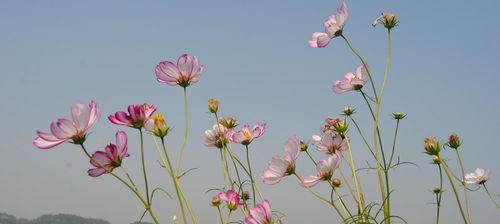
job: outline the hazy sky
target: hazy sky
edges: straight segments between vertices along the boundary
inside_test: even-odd
[[[184,183],[194,206],[203,223],[216,223],[216,211],[208,205],[213,194],[204,194],[207,189],[220,186],[222,179],[217,152],[203,146],[201,136],[204,130],[212,126],[213,118],[206,110],[206,100],[212,96],[222,101],[221,113],[235,115],[240,123],[268,122],[268,131],[251,148],[256,173],[262,172],[273,154],[282,154],[282,143],[294,133],[306,138],[316,133],[325,117],[338,115],[345,104],[358,108],[358,120],[367,132],[371,132],[368,114],[359,94],[351,93],[336,95],[331,92],[331,83],[356,67],[359,62],[340,39],[336,39],[325,49],[311,49],[306,46],[312,32],[321,30],[323,20],[340,5],[338,1],[44,1],[3,1],[0,5],[0,99],[1,105],[0,152],[0,211],[28,218],[47,213],[71,213],[110,220],[116,224],[132,222],[142,213],[141,208],[131,193],[107,175],[96,179],[87,176],[88,161],[76,146],[67,143],[47,151],[37,150],[31,143],[36,129],[47,130],[51,121],[61,117],[69,117],[69,108],[77,102],[87,103],[93,99],[100,105],[103,118],[92,131],[86,145],[93,151],[101,149],[112,140],[116,130],[126,130],[130,138],[130,156],[123,163],[140,183],[137,132],[110,124],[105,117],[129,105],[147,102],[156,106],[165,114],[173,130],[167,141],[174,154],[178,151],[183,128],[182,89],[155,83],[153,68],[160,60],[176,60],[181,53],[197,55],[206,68],[200,82],[189,88],[191,119],[190,139],[184,168],[200,168],[184,178]],[[398,153],[402,160],[416,162],[420,167],[402,167],[392,173],[393,204],[396,214],[406,218],[409,223],[431,223],[435,216],[435,208],[430,190],[437,186],[437,171],[423,151],[423,137],[432,134],[443,140],[452,132],[460,133],[463,140],[463,155],[468,171],[482,166],[491,170],[490,190],[500,194],[500,153],[497,141],[500,136],[499,76],[496,67],[500,58],[498,1],[349,1],[350,15],[344,32],[372,65],[376,83],[380,84],[386,48],[386,34],[382,28],[372,28],[370,24],[381,11],[394,11],[402,22],[394,31],[394,58],[382,111],[382,128],[387,143],[391,140],[394,123],[389,114],[396,111],[408,112],[408,118],[401,123]],[[325,204],[312,198],[305,189],[298,187],[296,179],[290,178],[275,186],[261,186],[274,209],[286,213],[286,223],[321,223],[329,221],[334,214]],[[473,218],[477,223],[490,223],[500,218],[499,212],[482,191],[472,194]],[[148,137],[147,156],[152,184],[163,187],[170,182],[155,161],[157,154]],[[448,186],[444,196],[443,223],[459,223],[461,219]],[[178,213],[175,202],[159,195],[157,212],[163,221]],[[373,172],[363,172],[361,179],[369,199],[379,199]],[[353,130],[354,152],[359,167],[370,157]],[[304,157],[297,168],[301,174],[314,173],[313,168]],[[446,152],[452,166],[456,166],[454,154]],[[322,154],[314,152],[316,159],[325,158]]]

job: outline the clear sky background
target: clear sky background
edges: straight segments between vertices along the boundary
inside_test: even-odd
[[[61,117],[69,117],[69,108],[77,102],[87,103],[95,99],[101,108],[103,118],[92,131],[86,145],[93,151],[101,149],[112,140],[116,130],[126,130],[130,137],[129,148],[131,156],[123,162],[139,182],[139,144],[136,131],[110,124],[105,117],[129,105],[147,102],[158,107],[174,128],[167,145],[176,153],[180,145],[183,127],[182,89],[156,83],[153,69],[160,60],[176,60],[181,53],[197,55],[206,68],[200,82],[189,88],[191,119],[190,140],[187,150],[185,168],[200,168],[184,178],[184,183],[194,206],[203,223],[216,223],[216,211],[208,205],[213,194],[204,194],[207,189],[220,186],[222,180],[217,151],[204,148],[201,136],[204,130],[212,126],[213,118],[206,110],[206,99],[213,97],[220,99],[222,113],[236,116],[239,123],[268,122],[268,131],[251,148],[256,173],[262,172],[273,155],[282,153],[282,143],[294,133],[306,139],[317,132],[326,116],[337,116],[345,105],[356,107],[358,120],[366,131],[371,133],[368,112],[358,93],[336,95],[331,92],[331,83],[360,64],[341,39],[336,39],[325,49],[311,49],[306,45],[312,31],[321,31],[324,19],[340,5],[338,1],[17,1],[3,1],[0,5],[0,118],[0,211],[31,219],[45,213],[72,213],[90,217],[103,218],[119,224],[135,221],[141,215],[141,208],[131,193],[107,175],[96,179],[87,176],[88,161],[76,146],[67,143],[46,152],[31,146],[36,129],[47,130],[51,121]],[[434,135],[443,140],[454,131],[463,138],[463,154],[468,172],[480,166],[491,169],[490,190],[500,194],[500,153],[498,143],[500,132],[499,76],[497,70],[500,47],[498,42],[500,1],[347,1],[351,12],[344,32],[372,66],[376,83],[380,84],[384,66],[386,46],[386,32],[382,27],[372,28],[370,23],[383,11],[395,11],[401,23],[394,31],[393,64],[382,110],[382,129],[387,143],[391,140],[394,124],[389,114],[396,111],[408,112],[408,118],[401,123],[398,153],[402,160],[416,162],[419,167],[405,166],[393,172],[393,206],[396,214],[406,218],[409,223],[432,223],[436,214],[431,189],[437,186],[437,168],[429,164],[430,158],[422,153],[424,136]],[[329,223],[334,214],[325,204],[312,198],[305,189],[298,187],[295,179],[289,178],[276,186],[261,186],[273,208],[287,214],[286,223]],[[500,218],[499,212],[482,191],[471,194],[473,218],[477,223],[491,223]],[[155,161],[157,155],[148,137],[147,157],[153,185],[166,186],[169,180]],[[444,196],[443,223],[460,223],[460,217],[448,185]],[[175,201],[158,195],[157,213],[164,222],[177,213]],[[364,172],[361,176],[368,199],[378,199],[374,172]],[[357,135],[353,135],[355,158],[360,166],[370,158]],[[297,168],[301,174],[313,173],[314,169],[304,157]],[[452,166],[456,167],[456,160],[452,152],[445,152]],[[315,153],[317,159],[325,158],[321,153]]]

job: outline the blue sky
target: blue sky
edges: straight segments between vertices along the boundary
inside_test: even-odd
[[[182,93],[180,88],[161,85],[155,82],[153,68],[161,60],[176,60],[181,53],[197,55],[206,68],[200,82],[189,88],[191,119],[190,139],[185,165],[199,168],[184,180],[197,211],[210,223],[216,220],[216,212],[207,205],[212,195],[203,192],[221,183],[218,153],[202,146],[201,134],[212,125],[213,118],[206,111],[206,100],[213,96],[222,102],[222,113],[236,116],[240,123],[268,122],[268,132],[252,146],[255,171],[260,173],[273,155],[282,153],[282,143],[294,133],[306,138],[316,132],[326,116],[337,116],[346,104],[358,108],[358,120],[369,131],[368,111],[356,92],[337,96],[331,92],[331,83],[358,66],[359,62],[340,39],[336,39],[325,49],[311,49],[306,46],[311,32],[321,31],[323,20],[339,6],[339,1],[96,1],[3,1],[0,7],[0,76],[1,123],[0,141],[0,211],[30,218],[46,213],[73,213],[123,223],[134,221],[142,211],[131,194],[109,177],[95,179],[85,176],[88,162],[77,148],[69,143],[48,151],[37,150],[31,144],[36,129],[46,130],[51,120],[69,116],[69,108],[77,102],[97,101],[101,108],[103,117],[89,137],[88,144],[92,150],[99,150],[110,141],[117,130],[126,130],[131,138],[128,169],[138,171],[138,144],[135,131],[111,125],[104,117],[131,104],[147,102],[156,105],[175,129],[167,142],[174,151],[179,147],[183,128]],[[461,135],[467,171],[484,166],[492,171],[489,190],[500,193],[498,149],[500,103],[498,99],[500,78],[494,68],[500,55],[498,1],[348,1],[350,16],[344,32],[372,66],[376,83],[380,84],[386,48],[386,34],[382,28],[372,28],[370,24],[382,11],[395,12],[401,22],[394,32],[393,64],[382,110],[382,128],[387,140],[391,137],[394,124],[389,115],[396,111],[408,112],[408,119],[402,122],[398,153],[402,160],[416,162],[420,167],[402,167],[394,172],[393,181],[396,212],[412,223],[430,223],[434,218],[431,189],[437,185],[436,169],[422,152],[423,137],[432,134],[443,140],[454,131]],[[278,185],[263,188],[274,209],[287,213],[287,223],[326,222],[333,213],[319,201],[310,199],[307,191],[299,187],[294,179],[287,179]],[[472,195],[473,219],[478,223],[490,223],[500,216],[482,191]],[[156,152],[149,141],[148,159],[154,184],[164,186],[168,181],[155,162]],[[443,218],[448,223],[458,223],[459,217],[449,188],[445,195]],[[157,205],[164,221],[178,212],[172,209],[176,201],[165,199]],[[358,137],[353,136],[356,157],[360,165],[369,158]],[[376,199],[376,188],[371,188],[374,173],[364,173],[362,177],[369,198]],[[313,168],[303,159],[301,173],[313,172]],[[457,159],[448,151],[450,163],[454,165]]]

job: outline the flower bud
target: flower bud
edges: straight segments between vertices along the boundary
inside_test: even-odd
[[[241,199],[245,201],[249,200],[250,199],[250,195],[248,191],[243,191],[241,195]]]
[[[381,23],[389,30],[395,27],[398,23],[399,22],[395,14],[391,13],[383,13],[373,22],[372,26],[374,26],[374,28],[377,24]]]
[[[448,146],[454,149],[458,149],[460,147],[461,143],[461,141],[458,135],[457,134],[453,134],[449,136],[448,141]]]
[[[441,148],[439,143],[437,139],[434,137],[426,137],[424,141],[424,147],[426,151],[427,154],[431,155],[438,156]]]
[[[439,194],[443,192],[440,188],[436,188],[434,189],[433,190],[434,195],[435,194]]]
[[[438,156],[433,156],[433,163],[436,164],[441,164],[441,162],[442,162],[440,157]]]
[[[348,106],[346,106],[343,111],[343,115],[348,116],[352,115],[355,111],[356,110]]]
[[[233,117],[229,116],[227,118],[223,118],[223,117],[219,119],[219,124],[220,124],[226,128],[228,129],[232,129],[236,127],[237,126],[236,121],[237,120]]]
[[[221,201],[221,200],[220,198],[216,196],[216,197],[213,198],[211,202],[212,206],[218,207],[220,205]]]
[[[404,119],[407,115],[401,112],[396,112],[392,114],[394,119],[399,120],[400,120]]]
[[[300,145],[301,151],[305,152],[305,150],[306,152],[308,148],[308,144],[302,140],[300,140]]]
[[[332,181],[332,185],[335,187],[339,187],[341,184],[341,180],[337,178],[334,178]]]
[[[211,99],[208,100],[208,108],[211,113],[217,113],[219,105],[219,101],[216,99],[211,98]]]
[[[156,136],[160,138],[162,138],[168,135],[170,129],[166,124],[164,116],[160,113],[155,113],[157,114],[153,115],[153,123],[148,125],[149,121],[146,125],[146,129],[148,129]]]

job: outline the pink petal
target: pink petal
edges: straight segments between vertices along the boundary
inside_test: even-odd
[[[179,57],[177,62],[177,66],[182,76],[191,77],[192,75],[194,66],[193,65],[193,61],[191,57],[186,54],[184,54]]]
[[[301,182],[300,184],[305,187],[312,187],[314,186],[321,181],[322,178],[318,176],[314,175],[309,176],[301,177]]]
[[[124,131],[120,131],[116,133],[115,137],[116,141],[116,145],[120,155],[123,151],[124,152],[126,153],[127,149],[127,145],[128,139],[126,133]]]
[[[100,112],[99,108],[95,102],[93,101],[92,100],[89,106],[90,108],[90,116],[89,121],[87,125],[87,129],[91,127],[99,120],[100,116]]]
[[[71,108],[71,113],[74,124],[75,123],[77,131],[78,130],[83,131],[86,129],[90,119],[90,111],[89,111],[87,106],[83,104],[79,103],[77,104]]]
[[[106,173],[106,171],[104,169],[100,168],[92,168],[87,171],[88,175],[92,177],[98,177]]]
[[[37,148],[44,149],[49,149],[58,145],[64,142],[65,141],[64,139],[56,141],[48,141],[40,137],[38,137],[33,141],[33,145],[37,147]]]
[[[165,83],[172,85],[176,85],[178,80],[178,79],[181,75],[176,65],[175,65],[171,62],[167,61],[163,61],[158,64],[155,69],[156,77],[158,82]]]

